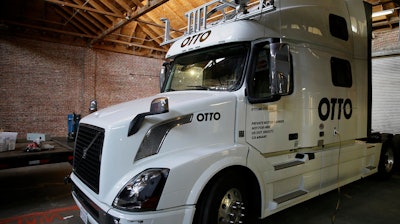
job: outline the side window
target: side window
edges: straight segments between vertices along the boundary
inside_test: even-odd
[[[270,50],[269,45],[265,45],[264,47],[260,49],[257,55],[257,57],[255,61],[255,67],[253,77],[253,92],[255,97],[261,98],[266,97],[270,97],[271,95],[270,71]]]
[[[352,85],[352,75],[350,62],[348,60],[332,57],[331,60],[331,71],[332,81],[335,86],[341,87],[345,87],[350,88]]]
[[[330,31],[331,35],[337,38],[347,41],[349,37],[346,20],[343,17],[332,14],[330,14],[329,17],[329,21]]]
[[[288,44],[279,42],[269,43],[264,41],[255,44],[253,47],[254,51],[252,53],[251,63],[247,80],[247,89],[248,99],[250,103],[262,103],[275,101],[279,100],[282,96],[290,95],[293,91],[292,63],[290,53],[290,48]]]

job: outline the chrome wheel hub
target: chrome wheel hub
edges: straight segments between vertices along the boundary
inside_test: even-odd
[[[386,171],[387,172],[391,172],[392,168],[393,170],[394,159],[394,155],[392,150],[387,150],[384,156],[385,156],[384,166]]]
[[[239,190],[235,188],[233,188],[228,191],[227,191],[222,200],[219,208],[218,217],[218,224],[239,224],[243,223],[243,218],[245,215],[245,209],[243,201],[242,196]]]

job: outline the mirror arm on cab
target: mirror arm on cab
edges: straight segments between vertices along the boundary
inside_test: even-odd
[[[169,112],[169,107],[168,98],[166,97],[160,97],[155,99],[154,98],[152,102],[151,101],[150,112],[146,112],[138,114],[135,117],[130,123],[128,131],[128,137],[133,135],[137,133],[139,130],[146,116],[148,116],[160,114]]]

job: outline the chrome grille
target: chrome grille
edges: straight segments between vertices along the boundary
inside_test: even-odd
[[[74,156],[73,171],[77,177],[83,181],[90,189],[99,194],[99,181],[100,173],[101,157],[103,145],[104,137],[104,129],[94,126],[86,124],[80,124],[78,131],[75,145]]]

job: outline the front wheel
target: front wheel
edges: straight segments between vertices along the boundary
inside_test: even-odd
[[[205,189],[196,207],[195,217],[193,223],[196,224],[237,224],[241,223],[246,224],[252,224],[257,223],[258,215],[257,197],[252,188],[253,185],[242,178],[240,174],[225,174],[220,176]]]
[[[393,146],[392,140],[388,139],[383,143],[381,153],[378,169],[379,176],[382,178],[389,178],[392,174],[394,169],[395,161],[395,152]]]

